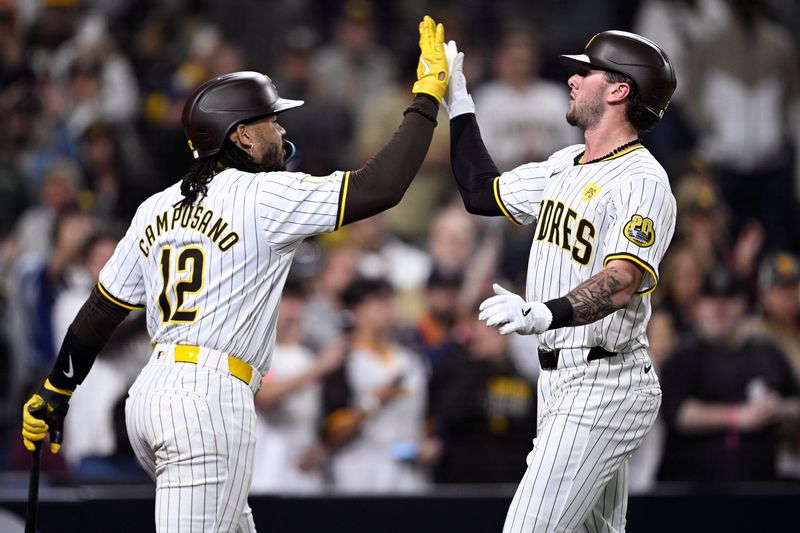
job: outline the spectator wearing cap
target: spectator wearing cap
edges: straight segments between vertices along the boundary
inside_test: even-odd
[[[800,414],[800,390],[785,356],[776,345],[765,340],[750,338],[741,334],[741,326],[746,306],[746,297],[743,285],[731,272],[718,267],[711,270],[705,281],[696,314],[698,336],[678,348],[666,362],[662,376],[663,402],[662,409],[667,428],[667,439],[659,479],[713,484],[737,481],[763,481],[776,479],[777,429],[779,423],[796,423]]]
[[[772,254],[762,260],[758,274],[758,301],[760,308],[760,313],[746,322],[745,329],[749,334],[766,337],[780,346],[787,356],[794,370],[796,379],[800,380],[800,258],[786,251]]]
[[[786,355],[794,371],[794,378],[800,382],[800,258],[785,251],[772,254],[764,258],[760,266],[758,276],[758,301],[761,312],[746,321],[743,329],[747,335],[757,338],[766,338],[778,345]],[[783,425],[780,433],[779,474],[800,479],[800,428],[796,425]]]
[[[333,488],[344,491],[402,492],[423,489],[429,484],[428,465],[437,454],[436,442],[426,437],[427,377],[425,365],[421,357],[395,342],[393,332],[396,316],[391,285],[383,279],[356,279],[343,291],[342,302],[353,316],[352,347],[341,370],[329,375],[324,390],[325,409],[328,414],[325,423],[325,440],[334,451],[331,460]]]
[[[737,232],[731,233],[730,228],[731,210],[710,177],[702,174],[690,174],[682,178],[676,192],[676,199],[679,213],[676,240],[684,243],[707,261],[703,266],[706,271],[713,263],[721,263],[733,269],[740,278],[749,279],[753,277],[757,268],[757,258],[765,239],[764,230],[760,223],[753,219],[748,219],[746,223],[739,225]]]

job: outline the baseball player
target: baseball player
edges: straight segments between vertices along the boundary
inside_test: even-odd
[[[672,237],[677,208],[664,170],[643,145],[637,133],[654,127],[665,111],[676,85],[675,73],[666,55],[656,44],[635,34],[610,30],[591,37],[583,54],[559,56],[572,73],[566,121],[584,131],[585,144],[564,148],[543,162],[525,164],[501,175],[485,148],[475,119],[475,109],[462,73],[463,56],[451,41],[446,48],[451,67],[451,83],[444,101],[451,118],[452,166],[465,206],[471,213],[489,216],[504,215],[516,224],[536,223],[529,261],[525,299],[495,284],[495,295],[481,303],[479,318],[503,333],[538,334],[541,375],[538,382],[537,436],[527,460],[528,467],[508,511],[503,532],[624,531],[627,496],[627,461],[655,420],[661,396],[658,378],[652,369],[645,332],[650,313],[650,293],[657,287],[659,263]]]
[[[196,161],[181,181],[145,201],[138,209],[127,233],[100,274],[100,281],[69,328],[50,375],[23,408],[23,439],[29,451],[49,433],[51,453],[59,450],[69,398],[88,373],[98,351],[130,310],[145,309],[154,347],[152,356],[129,391],[126,412],[129,437],[140,462],[156,483],[156,525],[159,532],[252,532],[256,530],[246,499],[251,482],[255,429],[254,394],[268,369],[273,348],[278,301],[296,248],[305,237],[329,231],[378,213],[398,203],[426,155],[448,78],[444,44],[444,28],[426,16],[419,25],[421,54],[413,91],[416,95],[395,135],[367,164],[357,170],[318,176],[285,172],[285,164],[294,151],[278,121],[279,114],[304,103],[280,98],[269,77],[255,72],[238,72],[215,78],[200,86],[187,102],[181,120]]]

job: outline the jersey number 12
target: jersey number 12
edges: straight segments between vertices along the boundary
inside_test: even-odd
[[[196,247],[188,247],[180,249],[177,255],[176,277],[181,276],[171,284],[172,276],[172,261],[173,251],[172,247],[167,246],[161,249],[160,264],[163,284],[161,293],[158,298],[158,306],[161,312],[162,323],[172,322],[177,323],[190,323],[196,320],[199,308],[182,309],[186,295],[199,292],[203,288],[204,270],[204,256],[202,250]],[[174,299],[170,298],[170,293],[174,294]],[[186,272],[189,276],[183,276]]]

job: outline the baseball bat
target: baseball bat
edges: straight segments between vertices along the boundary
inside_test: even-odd
[[[38,501],[39,483],[42,449],[42,441],[35,444],[35,449],[32,455],[32,461],[29,481],[27,507],[26,512],[25,533],[36,533],[36,528]]]

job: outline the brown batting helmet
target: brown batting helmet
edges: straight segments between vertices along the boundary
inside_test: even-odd
[[[673,66],[664,51],[652,41],[639,35],[624,31],[610,30],[594,35],[585,46],[584,54],[559,56],[562,64],[575,71],[588,67],[618,72],[630,77],[638,86],[643,106],[660,120],[667,108],[677,84]]]
[[[228,74],[209,80],[197,88],[185,104],[182,116],[183,128],[194,157],[201,158],[217,153],[222,146],[229,131],[240,122],[283,111],[302,105],[304,101],[281,99],[271,79],[262,73],[245,71]]]

